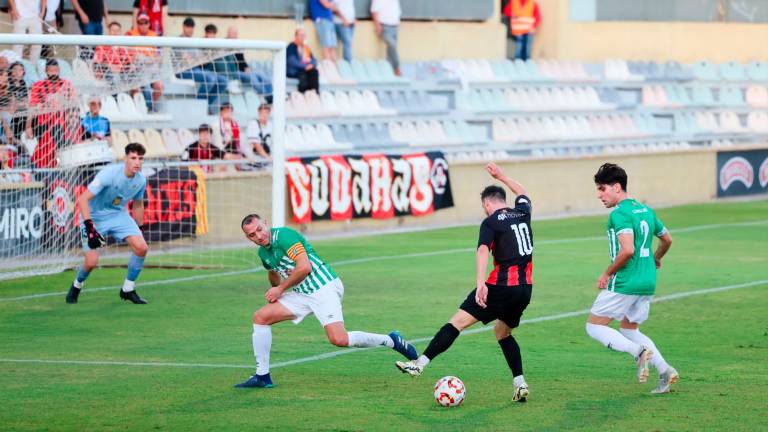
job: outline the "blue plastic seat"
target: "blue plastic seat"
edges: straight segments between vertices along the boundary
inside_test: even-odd
[[[746,67],[745,71],[747,75],[751,80],[755,81],[768,82],[768,62],[754,61],[749,63]]]
[[[731,107],[743,107],[745,104],[744,95],[741,88],[733,86],[725,86],[720,89],[719,94],[719,101],[720,105]]]
[[[701,106],[710,107],[716,105],[711,89],[709,87],[701,85],[692,87],[692,101],[693,105],[697,106]]]
[[[693,64],[693,73],[695,78],[699,80],[708,81],[714,81],[721,80],[716,66],[710,62],[706,61],[701,61]]]
[[[748,79],[745,73],[743,66],[737,62],[731,61],[724,63],[720,64],[719,69],[719,73],[722,79],[729,81],[745,81]]]

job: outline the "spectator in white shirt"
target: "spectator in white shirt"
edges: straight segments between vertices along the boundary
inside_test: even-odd
[[[270,148],[272,137],[271,107],[267,104],[260,104],[258,111],[258,118],[249,122],[247,129],[247,140],[249,145],[244,147],[244,153],[248,159],[253,159],[256,155],[267,160],[271,160],[270,154]]]
[[[374,23],[376,34],[385,42],[387,49],[387,60],[392,66],[396,75],[400,76],[400,64],[398,50],[397,51],[398,36],[401,14],[401,9],[399,0],[373,0],[371,6],[371,13]]]
[[[343,58],[348,62],[352,60],[352,42],[354,34],[355,23],[356,19],[355,12],[354,0],[335,0],[334,19],[334,23],[337,36],[343,45]]]
[[[46,0],[9,0],[9,8],[13,22],[14,29],[14,33],[19,34],[42,34],[42,21],[45,17],[46,5]],[[30,60],[32,64],[36,65],[40,56],[41,45],[34,45],[30,47]],[[23,55],[23,45],[14,45],[14,50],[21,58]]]

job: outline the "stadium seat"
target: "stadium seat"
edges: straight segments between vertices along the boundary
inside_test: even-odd
[[[745,132],[745,129],[741,122],[741,121],[737,114],[733,112],[724,112],[720,114],[720,130],[725,132],[738,133]]]
[[[329,113],[326,113],[320,97],[316,91],[312,90],[304,93],[304,99],[306,103],[306,107],[311,116],[316,117],[327,117]]]
[[[693,73],[689,70],[676,61],[669,61],[664,64],[663,69],[664,76],[666,80],[677,81],[685,81],[693,79]]]
[[[101,98],[101,107],[100,114],[108,119],[113,122],[121,122],[126,121],[121,112],[119,108],[117,103],[113,97],[109,95],[103,95]]]
[[[145,135],[141,130],[137,129],[133,128],[135,129],[130,129],[128,132],[128,138],[131,142],[135,142],[141,144],[146,147],[147,147],[147,141]]]
[[[701,61],[693,64],[693,74],[695,79],[705,81],[716,81],[720,80],[717,67],[709,61]]]
[[[719,74],[722,79],[728,81],[744,81],[748,80],[743,67],[740,63],[732,61],[726,62],[719,65]]]
[[[698,106],[707,107],[711,107],[716,105],[711,89],[709,87],[702,85],[692,86],[692,99],[693,105]]]
[[[750,112],[747,117],[747,127],[751,132],[763,134],[768,134],[768,113],[764,112]]]
[[[356,82],[352,68],[349,62],[345,60],[341,59],[337,61],[336,66],[340,78],[347,82],[353,83]]]
[[[131,142],[125,132],[121,130],[117,129],[111,129],[112,144],[111,149],[117,160],[122,160],[125,155],[124,148]]]
[[[126,93],[119,93],[117,96],[117,104],[120,114],[121,118],[125,121],[137,121],[141,120],[140,116],[136,108],[134,101],[132,97]]]
[[[92,86],[97,82],[89,66],[86,62],[79,58],[75,58],[72,62],[73,75],[77,78],[77,80],[84,83],[88,83]]]
[[[147,158],[165,158],[173,155],[166,147],[161,134],[155,129],[145,129],[144,133],[146,140]]]
[[[285,143],[286,149],[293,151],[300,151],[305,150],[304,141],[301,131],[296,125],[290,124],[286,124],[286,130]]]
[[[750,107],[757,108],[768,108],[768,88],[761,86],[750,86],[746,91],[746,99],[747,103]]]
[[[336,103],[335,96],[333,92],[325,91],[320,94],[320,97],[324,112],[330,116],[340,116],[341,114],[339,108]]]
[[[764,82],[768,82],[768,62],[762,61],[754,61],[749,63],[746,67],[746,73],[749,78],[754,81]]]
[[[183,149],[184,149],[196,141],[197,139],[196,135],[190,130],[185,128],[181,128],[176,130],[177,134],[179,143]]]
[[[644,77],[640,75],[632,74],[629,70],[627,63],[623,60],[607,60],[604,64],[604,78],[609,81],[643,81]]]
[[[339,110],[340,116],[353,116],[357,115],[353,110],[351,102],[349,97],[346,92],[339,91],[334,94],[336,103]]]
[[[182,155],[186,147],[185,145],[182,145],[176,130],[169,128],[163,128],[161,132],[164,143],[167,150],[168,150],[169,156],[178,156]]]
[[[34,82],[39,80],[41,76],[38,72],[37,67],[30,61],[26,59],[21,59],[20,61],[24,67],[25,71],[25,80],[28,86],[31,86]]]
[[[262,101],[258,94],[253,91],[248,90],[244,92],[245,102],[246,100],[247,109],[256,116],[258,116],[258,109],[262,102]]]
[[[745,105],[744,96],[742,92],[741,88],[732,86],[725,86],[720,88],[719,95],[719,104],[723,106],[730,107],[741,107]]]

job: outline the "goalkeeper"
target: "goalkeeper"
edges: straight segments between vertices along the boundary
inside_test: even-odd
[[[136,304],[148,303],[135,292],[135,281],[143,267],[148,248],[140,228],[143,223],[145,188],[147,181],[141,171],[144,155],[147,150],[139,143],[130,143],[125,148],[125,159],[123,164],[115,164],[107,166],[98,173],[77,201],[81,215],[81,236],[84,252],[84,264],[78,269],[76,277],[66,296],[66,302],[72,304],[77,303],[79,295],[85,281],[93,269],[97,266],[99,257],[98,248],[106,244],[103,236],[108,235],[127,243],[132,251],[128,264],[127,276],[120,291],[120,298]],[[133,200],[133,219],[129,213],[126,204]]]

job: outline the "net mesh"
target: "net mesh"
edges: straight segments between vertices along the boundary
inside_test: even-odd
[[[127,143],[140,142],[147,150],[143,173],[148,181],[145,202],[145,236],[151,251],[146,266],[196,269],[252,267],[253,251],[243,249],[244,241],[239,223],[243,215],[254,212],[269,214],[272,206],[269,149],[271,139],[269,111],[258,109],[272,98],[271,51],[144,46],[132,47],[107,44],[98,46],[54,45],[43,51],[49,58],[30,59],[25,54],[35,52],[28,46],[0,53],[8,62],[8,71],[0,74],[0,110],[3,128],[0,155],[0,280],[55,272],[76,266],[82,259],[79,207],[77,201],[96,174],[108,164],[121,163]],[[100,265],[125,265],[123,257],[131,252],[124,244],[111,239],[101,253]]]

